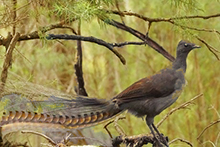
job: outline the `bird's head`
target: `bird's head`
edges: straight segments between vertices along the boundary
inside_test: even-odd
[[[181,40],[178,45],[177,48],[177,56],[178,54],[187,53],[187,55],[190,51],[196,48],[200,48],[200,46],[194,44],[186,41]]]

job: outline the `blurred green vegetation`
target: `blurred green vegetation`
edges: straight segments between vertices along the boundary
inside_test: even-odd
[[[220,38],[219,33],[187,30],[181,28],[165,22],[153,23],[149,32],[149,36],[161,45],[170,53],[175,56],[175,52],[177,44],[180,40],[185,39],[202,46],[202,48],[194,51],[188,56],[188,66],[186,74],[186,78],[188,83],[178,100],[169,108],[155,118],[155,123],[159,122],[172,108],[176,107],[189,100],[202,92],[204,95],[196,100],[188,109],[179,110],[170,116],[159,128],[160,132],[168,136],[170,140],[177,138],[182,138],[191,142],[194,146],[215,147],[220,146],[220,125],[217,124],[211,127],[204,133],[200,139],[201,143],[196,139],[203,129],[212,122],[220,119],[220,103],[219,99],[220,93],[220,66],[219,62],[216,58],[207,48],[207,47],[190,34],[196,34],[220,51],[218,47],[220,46]],[[110,99],[127,87],[136,81],[142,78],[153,74],[163,68],[171,64],[170,62],[151,48],[147,46],[126,46],[117,49],[125,58],[127,62],[126,65],[121,64],[117,57],[104,47],[93,43],[83,42],[83,74],[85,82],[85,87],[90,97],[94,97],[106,99]],[[16,79],[14,75],[17,75],[26,81],[38,84],[55,89],[74,94],[74,87],[71,86],[74,74],[74,65],[76,50],[76,41],[49,41],[43,40],[22,41],[18,43],[13,54],[13,62],[8,79]],[[220,3],[217,1],[210,1],[206,0],[196,1],[189,0],[179,1],[170,0],[168,1],[154,0],[126,1],[118,0],[121,11],[131,11],[148,17],[157,18],[166,18],[189,15],[209,15],[219,13]],[[87,21],[81,21],[81,35],[86,36],[94,36],[111,43],[130,41],[139,41],[138,39],[123,31],[103,23],[100,24],[98,18],[89,16]],[[28,9],[22,9],[17,13],[21,16],[26,16],[25,12],[29,12],[29,17],[22,20],[17,26],[17,31],[25,34],[33,31],[42,26],[45,26],[56,22],[64,16],[57,16],[58,13],[48,14],[45,6],[39,7],[33,2]],[[120,120],[119,123],[123,128],[127,135],[134,135],[148,133],[149,131],[144,121],[129,114],[126,114],[126,120]],[[200,19],[182,20],[177,22],[180,24],[202,29],[210,29],[220,31],[219,17],[206,20]],[[127,16],[123,18],[126,25],[134,28],[143,33],[147,33],[148,24],[142,20],[131,16]],[[48,32],[53,34],[64,33],[71,34],[70,30],[59,29]],[[0,63],[4,62],[5,49],[2,45],[0,48]],[[11,25],[0,30],[1,35],[6,36],[8,31],[11,31]],[[102,125],[94,127],[94,130],[105,132]],[[109,9],[117,10],[115,6],[108,3],[105,7]],[[186,144],[179,142],[175,142],[171,146],[186,146]],[[112,124],[110,125],[111,131],[115,136],[119,135],[115,130]],[[120,21],[120,16],[110,15],[109,17]],[[22,6],[27,2],[20,0],[17,5]],[[73,22],[72,27],[77,28],[77,23]],[[48,7],[52,7],[50,3],[48,1]],[[80,17],[85,17],[81,14]]]

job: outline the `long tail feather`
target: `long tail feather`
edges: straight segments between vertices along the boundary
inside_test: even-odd
[[[115,116],[122,111],[116,107],[114,103],[110,101],[101,100],[97,99],[78,96],[72,99],[68,99],[60,98],[52,96],[47,100],[37,101],[29,100],[17,94],[10,94],[12,95],[7,95],[2,98],[1,103],[5,104],[4,108],[1,112],[0,126],[2,126],[14,124],[19,125],[19,124],[24,125],[32,124],[43,125],[49,124],[54,127],[75,128],[82,128],[91,126],[105,121]],[[20,99],[20,103],[15,103]]]

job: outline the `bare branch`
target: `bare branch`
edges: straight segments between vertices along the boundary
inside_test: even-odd
[[[51,144],[56,145],[56,142],[54,141],[49,137],[44,134],[34,131],[30,130],[22,130],[21,133],[28,133],[35,134],[41,136],[49,141]]]
[[[107,127],[114,122],[116,121],[113,120],[111,121],[109,121],[104,127],[104,128],[107,132],[111,139],[112,138],[113,138],[110,131],[109,131]],[[119,117],[118,120],[127,118],[125,117]]]
[[[75,92],[79,95],[88,96],[88,95],[84,86],[83,72],[82,69],[82,60],[83,62],[82,57],[83,53],[82,52],[82,45],[81,40],[77,40],[77,47],[76,62],[74,65],[76,78],[77,84],[77,86],[75,88]],[[81,35],[81,31],[80,29],[81,23],[79,20],[78,27],[78,35]]]
[[[186,29],[198,31],[207,32],[216,33],[220,35],[220,32],[216,30],[212,29],[203,29],[191,27],[182,25],[177,23],[173,21],[171,21],[172,24],[182,28],[182,29]]]
[[[169,145],[177,141],[180,141],[185,143],[192,147],[193,147],[192,143],[188,141],[181,138],[177,138],[175,139],[170,141],[169,144]]]
[[[17,0],[12,0],[13,2],[13,21],[15,22],[17,15],[16,6],[17,8]],[[15,35],[16,29],[16,23],[14,23],[13,26],[13,33],[11,34]]]
[[[123,56],[119,53],[112,47],[115,47],[111,45],[113,44],[110,44],[102,40],[91,36],[89,37],[82,36],[76,35],[66,35],[68,34],[63,35],[59,35],[49,34],[47,37],[47,39],[57,39],[72,40],[79,40],[91,42],[101,45],[106,47],[116,55],[124,65],[126,62]]]
[[[135,136],[129,136],[125,137],[121,136],[117,136],[114,140],[113,138],[112,145],[113,147],[117,147],[121,144],[123,143],[127,145],[125,146],[136,147],[142,147],[142,146],[147,144],[149,143],[153,144],[154,147],[159,147],[158,143],[152,135],[139,135]],[[168,140],[168,138],[164,136],[164,139],[167,140]],[[160,141],[161,140],[163,139],[159,137]]]
[[[106,12],[122,16],[128,15],[126,16],[134,16],[141,19],[145,21],[148,21],[149,22],[149,26],[152,22],[166,22],[171,23],[182,28],[186,28],[192,30],[208,32],[215,32],[220,35],[220,32],[216,30],[206,29],[201,29],[185,26],[178,24],[174,22],[175,20],[188,19],[208,19],[218,17],[220,17],[220,14],[217,14],[205,16],[198,15],[194,16],[184,16],[178,17],[162,18],[152,18],[141,15],[136,13],[124,11],[122,13],[122,11],[106,10]]]
[[[220,53],[220,52],[209,44],[204,40],[197,36],[195,37],[201,42],[206,45],[206,46],[209,50],[211,52],[215,55],[218,60],[220,60],[219,56],[214,52],[216,52]]]
[[[147,43],[145,42],[125,42],[121,43],[109,43],[114,47],[120,47],[128,45],[144,45]]]
[[[3,69],[1,75],[0,88],[0,92],[1,94],[4,90],[4,86],[6,82],[8,74],[8,68],[11,66],[12,62],[12,54],[16,44],[20,35],[19,33],[16,33],[13,37],[7,49],[6,55],[3,65]]]
[[[133,30],[135,29],[129,27],[124,24],[118,22],[114,20],[110,20],[112,21],[105,22],[113,26],[128,32],[140,39],[150,46],[150,47],[154,49],[161,54],[166,58],[172,62],[176,59],[165,50],[165,49],[152,39],[136,30]]]
[[[118,15],[123,16],[127,15],[128,16],[134,16],[141,19],[145,21],[152,22],[169,22],[174,20],[189,19],[208,19],[218,17],[220,17],[220,13],[212,15],[204,16],[200,15],[190,16],[172,17],[168,18],[152,18],[141,15],[133,12],[123,11],[108,10],[104,10],[109,13]]]
[[[202,132],[198,135],[197,140],[199,140],[199,139],[207,129],[220,122],[220,118],[219,120],[213,122],[204,128]]]
[[[64,21],[61,22],[57,24],[54,24],[40,28],[40,30],[38,31],[34,31],[30,33],[25,35],[21,35],[18,40],[18,41],[22,41],[36,39],[40,39],[40,35],[38,34],[43,34],[51,30],[59,28],[66,28],[71,30],[73,32],[71,33],[77,34],[74,29],[68,26],[66,26],[64,25]]]
[[[190,100],[186,102],[175,108],[174,108],[165,115],[163,119],[160,119],[162,120],[158,123],[157,123],[156,127],[158,128],[168,117],[176,111],[182,109],[183,109],[187,107],[191,104],[192,104],[193,101],[202,96],[204,95],[202,94],[200,94],[196,96]]]

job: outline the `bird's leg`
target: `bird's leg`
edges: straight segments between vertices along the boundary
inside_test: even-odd
[[[158,139],[155,134],[151,125],[148,125],[149,129],[150,127],[151,132],[153,135],[153,136],[157,143],[159,147],[163,147]]]
[[[162,147],[162,146],[160,142],[156,136],[152,127],[152,126],[154,119],[150,117],[146,117],[146,122],[150,130],[153,135],[153,136],[156,141],[156,143],[160,146],[158,147]]]
[[[164,137],[161,133],[160,135],[160,133],[154,124],[152,122],[152,125],[154,129],[157,133],[159,137],[160,137],[163,142],[161,142],[165,145],[167,146],[165,147],[169,147],[168,142]]]

